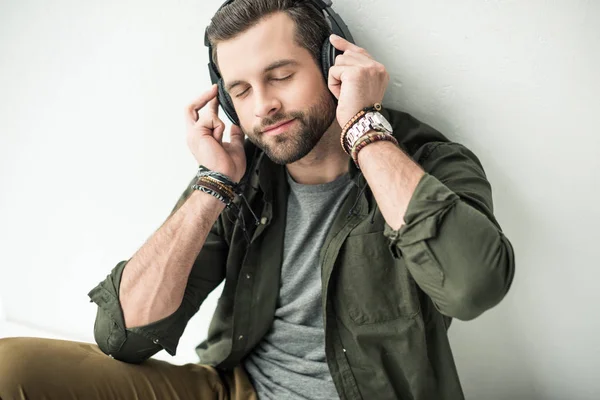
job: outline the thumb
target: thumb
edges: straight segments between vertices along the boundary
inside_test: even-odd
[[[231,127],[230,134],[230,143],[235,146],[238,146],[243,147],[244,143],[244,139],[245,135],[241,129],[238,125],[233,124]]]
[[[215,126],[213,133],[214,138],[220,143],[222,143],[223,135],[223,134],[225,130],[225,124],[221,121],[217,119],[217,120],[216,124],[213,120],[213,126]]]
[[[341,84],[342,84],[340,66],[334,66],[330,68],[328,78],[328,87],[331,92],[335,97],[338,101],[341,93]]]

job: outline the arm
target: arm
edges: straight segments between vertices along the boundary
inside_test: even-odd
[[[193,178],[166,221],[130,260],[119,263],[107,278],[89,293],[91,300],[99,305],[94,330],[96,340],[101,350],[120,360],[135,363],[143,361],[162,349],[174,356],[179,339],[189,320],[197,311],[209,293],[224,280],[228,248],[223,232],[222,218],[218,216],[224,208],[220,201],[207,194],[191,189]],[[239,182],[246,168],[243,131],[235,124],[230,130],[230,142],[222,142],[225,125],[218,116],[217,84],[210,88],[186,108],[187,143],[198,164],[219,172]]]
[[[428,294],[442,314],[461,319],[472,319],[499,302],[507,292],[514,274],[514,257],[512,247],[502,232],[493,215],[491,189],[480,163],[472,152],[458,144],[438,144],[422,161],[423,170],[398,148],[386,142],[370,144],[359,152],[358,162],[386,221],[385,233],[391,240],[390,249],[396,258],[403,257],[411,274],[422,290]],[[363,49],[333,34],[330,39],[333,46],[342,51],[329,71],[328,87],[338,100],[336,115],[339,125],[344,126],[362,108],[382,101],[390,77],[384,66],[376,61]]]
[[[391,142],[383,141],[370,144],[360,151],[358,157],[359,164],[368,183],[375,196],[378,205],[388,225],[397,230],[404,225],[404,217],[410,200],[419,182],[425,173],[421,167]]]
[[[194,191],[180,209],[169,218],[130,259],[123,271],[120,284],[119,297],[124,316],[125,327],[129,328],[150,324],[170,315],[178,309],[183,299],[185,289],[194,261],[202,248],[211,228],[224,208],[224,204],[214,197],[198,191]]]
[[[514,274],[514,255],[512,246],[501,230],[493,215],[492,192],[483,169],[475,155],[463,146],[455,143],[436,144],[422,164],[424,171],[400,149],[387,141],[366,146],[359,154],[359,163],[386,221],[385,235],[390,238],[390,248],[396,258],[404,257],[407,267],[418,284],[431,298],[442,314],[464,320],[473,319],[499,302],[509,290]]]
[[[99,347],[107,354],[122,361],[138,363],[143,361],[163,349],[174,356],[179,339],[189,320],[197,311],[207,296],[224,278],[227,253],[227,246],[221,235],[221,226],[217,218],[223,207],[219,201],[206,194],[188,188],[182,195],[170,215],[165,222],[130,260],[119,263],[107,278],[89,293],[90,298],[98,305],[94,334]]]

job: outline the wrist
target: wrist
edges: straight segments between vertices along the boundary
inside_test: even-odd
[[[217,220],[225,208],[225,204],[217,198],[199,190],[193,190],[188,198],[181,208],[185,210],[187,217],[184,217],[184,221],[196,224],[199,220],[208,221],[212,224]]]
[[[225,203],[213,196],[200,190],[193,190],[193,191],[188,200],[191,204],[191,212],[195,215],[200,215],[208,217],[212,219],[216,220],[220,214],[226,207]]]
[[[399,147],[397,140],[390,134],[373,130],[368,132],[364,135],[356,142],[351,151],[351,156],[357,168],[361,170],[361,159],[364,159],[365,149],[366,151],[366,158],[374,156],[368,154],[376,152],[380,154],[386,149],[381,147],[383,143],[386,143],[397,148]],[[358,159],[361,154],[364,156]],[[373,147],[377,144],[377,148]]]
[[[212,196],[221,202],[227,207],[231,207],[235,198],[240,194],[240,185],[234,182],[227,176],[221,173],[209,169],[202,165],[200,165],[196,177],[196,182],[192,185],[192,189],[199,191]]]
[[[366,158],[372,157],[376,157],[376,154],[380,154],[385,148],[399,147],[391,141],[378,140],[380,141],[375,141],[365,146],[357,155],[357,159],[359,163]]]

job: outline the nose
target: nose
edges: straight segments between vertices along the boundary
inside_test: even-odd
[[[262,118],[276,114],[281,107],[281,104],[277,97],[270,92],[271,91],[264,89],[259,90],[255,90],[255,116],[262,119]]]

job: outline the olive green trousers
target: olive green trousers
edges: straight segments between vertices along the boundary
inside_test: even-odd
[[[219,371],[210,366],[198,364],[174,365],[164,361],[152,359],[138,365],[121,362],[106,355],[94,344],[60,340],[18,337],[0,339],[0,400],[29,400],[112,399],[169,400],[198,399],[257,400],[256,393],[244,369],[240,366],[229,372]]]

